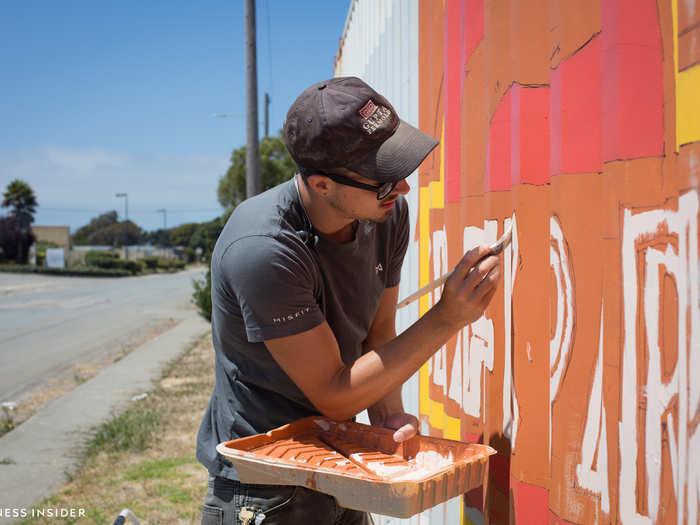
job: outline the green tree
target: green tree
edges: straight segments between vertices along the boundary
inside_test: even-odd
[[[170,236],[170,242],[171,246],[183,246],[185,247],[189,246],[191,238],[194,233],[200,226],[198,223],[186,223],[172,229]]]
[[[143,240],[148,243],[158,246],[167,247],[171,246],[170,239],[172,229],[165,229],[161,228],[156,230],[150,231],[144,233]]]
[[[104,213],[93,219],[86,225],[78,229],[72,236],[72,243],[75,245],[86,245],[90,244],[89,239],[92,234],[101,229],[117,224],[118,220],[118,216],[117,211],[113,210],[108,212]]]
[[[210,260],[215,244],[233,210],[231,207],[219,217],[211,221],[202,224],[192,237],[190,246],[188,246],[188,257],[192,255],[195,246],[201,246],[203,249],[203,254],[206,261]],[[207,272],[203,280],[193,280],[194,291],[193,294],[193,301],[197,307],[201,316],[210,322],[212,309],[211,300],[211,272],[210,265],[208,265]]]
[[[123,221],[99,229],[91,233],[88,238],[88,244],[95,245],[121,246],[139,244],[143,234],[142,230],[137,225],[130,221]]]
[[[19,179],[15,179],[9,183],[3,196],[2,208],[10,208],[10,215],[15,217],[18,221],[19,225],[22,230],[29,230],[31,224],[34,220],[35,209],[38,204],[33,190],[27,183]]]
[[[296,170],[296,165],[287,150],[280,132],[277,136],[268,136],[262,139],[259,146],[260,162],[260,175],[262,192],[292,178]],[[217,196],[220,204],[225,208],[233,208],[246,198],[246,146],[234,150],[231,156],[231,165],[225,174],[219,180],[217,191]]]
[[[0,262],[9,261],[13,261],[19,264],[27,264],[29,248],[36,239],[30,228],[23,228],[19,220],[16,216],[12,215],[7,217],[0,217]]]

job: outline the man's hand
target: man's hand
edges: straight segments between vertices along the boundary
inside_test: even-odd
[[[482,315],[495,293],[500,275],[499,257],[490,254],[490,247],[486,245],[480,245],[466,253],[456,266],[452,274],[445,283],[440,300],[433,308],[436,314],[455,331],[476,320]]]
[[[415,436],[418,432],[418,419],[411,414],[401,412],[398,412],[387,415],[382,421],[377,422],[375,425],[395,430],[397,431],[393,434],[393,438],[398,444]]]

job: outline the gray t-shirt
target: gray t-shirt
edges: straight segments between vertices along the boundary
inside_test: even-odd
[[[390,219],[382,223],[358,221],[354,241],[337,245],[315,230],[308,221],[293,179],[243,202],[235,209],[217,241],[211,260],[212,332],[215,355],[215,386],[197,436],[197,457],[211,475],[238,479],[237,473],[229,461],[217,454],[215,447],[220,442],[264,432],[295,420],[319,413],[306,397],[274,360],[262,341],[296,334],[312,329],[326,320],[336,337],[344,363],[350,365],[359,357],[384,289],[398,284],[409,235],[408,210],[406,200],[399,196]]]

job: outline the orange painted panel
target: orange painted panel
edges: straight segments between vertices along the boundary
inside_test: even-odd
[[[419,204],[421,268],[432,279],[452,267],[473,244],[494,240],[509,223],[514,225],[513,243],[502,256],[502,284],[482,318],[460,332],[428,362],[427,386],[421,388],[421,418],[432,436],[457,431],[463,439],[479,440],[496,448],[485,487],[466,496],[463,503],[489,523],[631,524],[698,523],[700,490],[700,354],[699,214],[700,143],[683,144],[676,153],[677,74],[700,57],[700,41],[695,38],[700,10],[699,0],[515,1],[419,0],[420,127],[446,139],[420,172],[420,188],[445,192]],[[440,298],[438,290],[428,298],[428,307]]]

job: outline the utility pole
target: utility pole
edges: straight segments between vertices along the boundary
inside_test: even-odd
[[[165,209],[158,209],[160,210],[156,210],[156,212],[161,213],[163,213],[163,229],[166,230],[167,228],[167,210]]]
[[[245,7],[246,31],[246,71],[247,129],[246,168],[246,195],[248,199],[260,192],[258,136],[258,113],[256,41],[256,31],[255,0],[246,0]]]
[[[126,193],[116,193],[116,197],[121,197],[125,198],[125,229],[128,228],[128,194]],[[125,243],[124,247],[125,249],[125,259],[128,260],[128,243]],[[125,241],[126,239],[126,234],[125,236]]]
[[[266,91],[264,98],[264,137],[269,136],[269,110],[270,98],[268,93]]]

